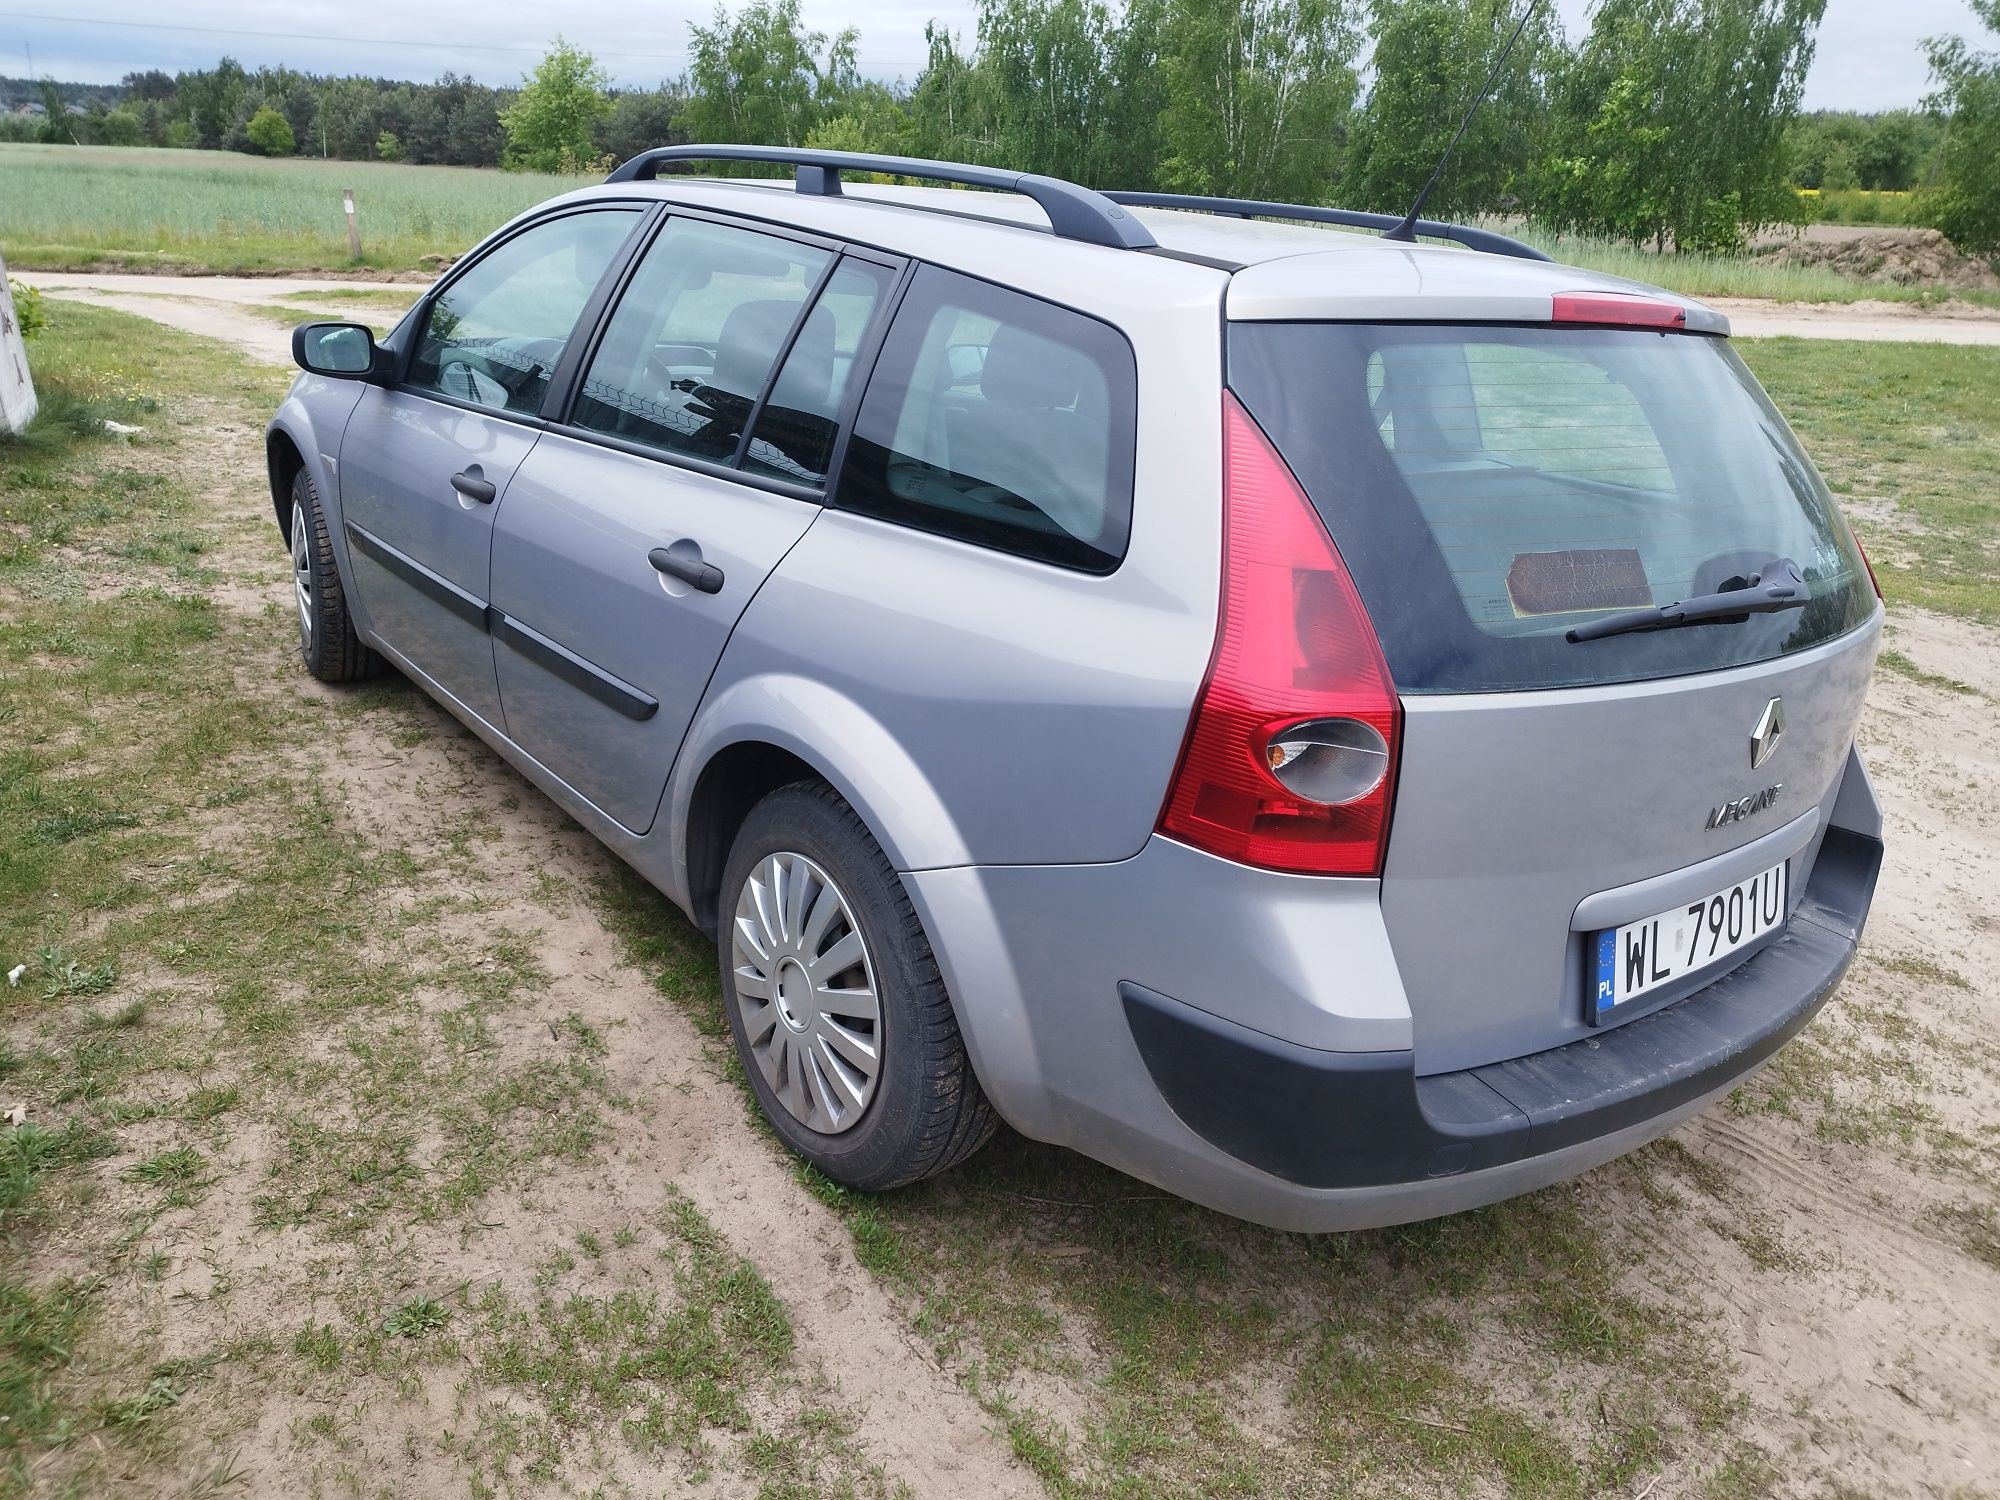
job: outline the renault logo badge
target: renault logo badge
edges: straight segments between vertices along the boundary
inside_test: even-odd
[[[1774,698],[1769,701],[1751,733],[1750,742],[1752,769],[1762,768],[1775,752],[1783,735],[1786,722],[1781,699]]]

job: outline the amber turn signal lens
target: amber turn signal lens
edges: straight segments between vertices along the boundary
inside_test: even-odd
[[[1356,802],[1373,792],[1386,776],[1390,749],[1381,734],[1371,725],[1353,718],[1330,718],[1303,722],[1275,732],[1267,747],[1267,760],[1274,778],[1299,797],[1327,806],[1341,806]]]

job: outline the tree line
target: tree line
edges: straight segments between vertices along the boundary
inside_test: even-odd
[[[56,97],[40,120],[0,119],[0,136],[588,172],[652,145],[723,140],[888,152],[1008,166],[1101,186],[1320,202],[1392,212],[1408,206],[1520,18],[1523,0],[982,0],[970,38],[930,25],[926,63],[914,82],[889,85],[860,76],[853,28],[829,35],[804,26],[797,0],[754,0],[690,28],[688,70],[654,90],[615,89],[597,60],[559,40],[519,89],[496,89],[451,74],[431,84],[239,67],[130,74],[118,94],[73,114]],[[1758,228],[1799,218],[1798,187],[1920,189],[1967,248],[2000,250],[2000,58],[1959,37],[1926,42],[1935,88],[1923,111],[1801,115],[1798,100],[1826,0],[1602,0],[1583,36],[1567,38],[1551,7],[1537,10],[1429,204],[1436,216],[1517,215],[1549,228],[1685,249],[1730,250]],[[1971,0],[1980,17],[2000,31],[2000,0]]]

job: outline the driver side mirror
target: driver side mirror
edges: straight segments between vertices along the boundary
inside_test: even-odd
[[[371,330],[366,325],[338,322],[315,322],[299,325],[292,334],[292,357],[303,370],[332,378],[365,380],[380,384],[386,379],[393,361],[392,356],[376,344]]]

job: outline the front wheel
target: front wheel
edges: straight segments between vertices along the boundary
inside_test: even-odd
[[[383,658],[363,643],[349,613],[333,554],[326,519],[309,473],[301,467],[292,482],[289,548],[300,634],[301,659],[310,674],[321,681],[337,683],[361,680],[378,674],[383,669]]]
[[[738,1054],[763,1111],[788,1147],[838,1183],[865,1190],[887,1189],[937,1174],[966,1158],[990,1137],[998,1123],[970,1065],[932,950],[902,883],[865,826],[842,797],[820,782],[800,782],[770,794],[752,810],[739,833],[725,871],[718,946],[724,1002]]]

